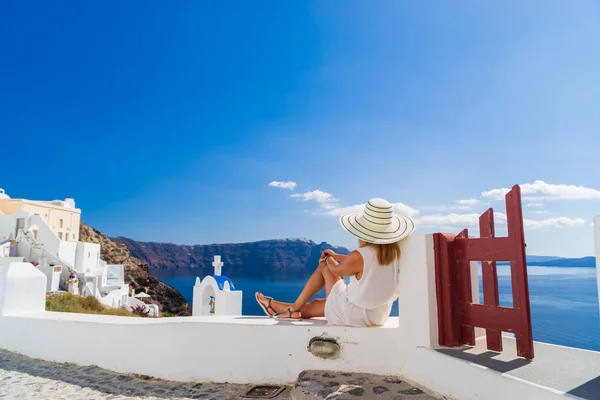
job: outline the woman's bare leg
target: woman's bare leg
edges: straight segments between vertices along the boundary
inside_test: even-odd
[[[309,300],[325,286],[326,282],[322,270],[325,264],[319,264],[319,265],[308,280],[304,288],[296,300],[291,306],[292,310],[299,310],[303,308]]]
[[[281,313],[285,311],[289,308],[292,312],[288,312],[290,318],[300,318],[300,315],[305,318],[319,317],[324,316],[324,308],[326,299],[317,299],[309,303],[310,298],[325,287],[326,291],[326,296],[328,296],[336,282],[342,279],[341,277],[333,274],[325,264],[320,264],[308,280],[299,296],[294,303],[281,302],[274,300],[271,301],[271,306],[277,313]],[[268,301],[261,293],[258,293],[259,301],[266,305]]]
[[[324,311],[326,299],[316,299],[307,303],[300,311],[302,318],[324,317]]]
[[[324,316],[324,308],[325,302],[322,298],[318,301],[313,301],[310,307],[305,310],[308,300],[317,292],[323,288],[321,285],[318,290],[306,297],[314,288],[310,286],[309,287],[310,279],[303,291],[294,303],[290,307],[288,312],[284,313],[284,318],[302,318],[300,317],[310,318],[314,316]],[[326,296],[328,296],[336,282],[342,279],[340,276],[335,276],[325,264],[320,264],[313,275],[314,277],[317,273],[321,275],[326,291]],[[308,311],[308,315],[304,314]]]
[[[324,316],[324,308],[326,299],[315,299],[315,300],[308,302],[300,311],[303,317],[306,318],[320,317]],[[293,303],[289,303],[277,301],[273,299],[271,302],[271,307],[276,313],[280,313],[285,311],[285,310],[293,305]],[[262,293],[258,293],[259,301],[266,306],[268,303],[268,301]]]
[[[325,282],[326,296],[328,297],[333,287],[338,281],[342,279],[342,277],[340,276],[334,275],[326,265],[321,266],[321,272],[323,276]]]
[[[274,313],[278,313],[282,312],[292,305],[292,303],[288,303],[279,301],[272,299],[270,303],[271,308],[276,312]],[[269,301],[262,293],[258,292],[257,294],[258,300],[261,303],[266,307],[268,307]],[[269,314],[273,315],[270,310]]]
[[[325,287],[325,281],[322,272],[320,271],[322,264],[320,264],[309,278],[302,291],[295,303],[280,302],[273,299],[270,304],[272,308],[277,313],[281,313],[291,306],[294,311],[299,309],[294,308],[299,299],[303,302],[302,307],[317,293]],[[268,304],[268,301],[262,293],[257,293],[258,299],[266,308]]]

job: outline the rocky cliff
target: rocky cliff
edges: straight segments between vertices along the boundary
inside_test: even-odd
[[[334,247],[324,242],[319,244],[309,240],[298,239],[269,240],[246,243],[198,245],[180,245],[168,243],[146,242],[139,242],[128,238],[118,237],[111,240],[125,244],[132,255],[148,263],[151,270],[166,269],[172,269],[199,268],[198,277],[212,273],[212,263],[214,255],[221,255],[225,270],[225,274],[233,278],[260,278],[276,276],[281,277],[307,277],[317,265],[321,252],[328,247],[339,253],[347,255],[348,249],[341,247]]]
[[[80,229],[80,241],[86,242],[97,243],[101,244],[101,259],[105,261],[109,264],[120,264],[124,266],[125,281],[135,293],[142,291],[146,291],[151,297],[150,302],[158,305],[161,312],[167,311],[173,315],[191,315],[191,309],[183,297],[178,291],[167,285],[159,281],[150,274],[147,263],[132,256],[124,244],[113,241],[103,234],[93,228],[82,223]]]

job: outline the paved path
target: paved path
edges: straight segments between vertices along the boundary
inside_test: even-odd
[[[252,388],[248,385],[222,384],[184,383],[160,380],[137,375],[121,374],[96,367],[83,367],[71,364],[62,364],[36,360],[13,353],[0,350],[0,399],[73,400],[135,400],[162,400],[167,399],[171,400],[188,399],[225,400],[238,399]],[[278,396],[277,400],[289,398],[290,389],[288,388]]]
[[[186,383],[162,380],[139,375],[122,374],[96,367],[84,367],[71,364],[55,363],[33,359],[13,353],[0,350],[0,399],[76,400],[184,400],[191,399],[224,400],[241,399],[252,387],[252,385],[200,383]],[[316,400],[325,399],[329,400],[366,399],[391,400],[436,400],[433,397],[397,377],[392,377],[366,374],[338,373],[323,371],[306,371],[301,373],[295,385],[287,387],[276,399]]]
[[[305,371],[300,374],[292,392],[292,400],[358,400],[362,399],[391,400],[433,400],[440,399],[440,397],[434,397],[426,393],[421,389],[410,384],[398,377],[369,374],[332,372],[326,371]]]

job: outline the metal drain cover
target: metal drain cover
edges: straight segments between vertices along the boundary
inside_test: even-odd
[[[278,395],[285,390],[285,386],[260,385],[262,386],[255,386],[249,390],[246,394],[240,397],[249,398],[274,398]]]

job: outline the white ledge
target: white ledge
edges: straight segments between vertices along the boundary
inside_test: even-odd
[[[207,324],[225,324],[248,325],[273,326],[303,326],[336,327],[342,329],[350,329],[354,330],[363,329],[386,329],[399,327],[399,317],[392,317],[387,321],[385,325],[377,327],[351,327],[330,325],[324,318],[317,318],[295,321],[283,320],[279,320],[265,316],[206,316],[184,317],[149,318],[86,314],[71,313],[65,312],[38,312],[32,313],[13,315],[5,315],[6,318],[21,318],[60,321],[74,321],[103,324],[133,325],[176,324],[193,324],[198,323]]]

